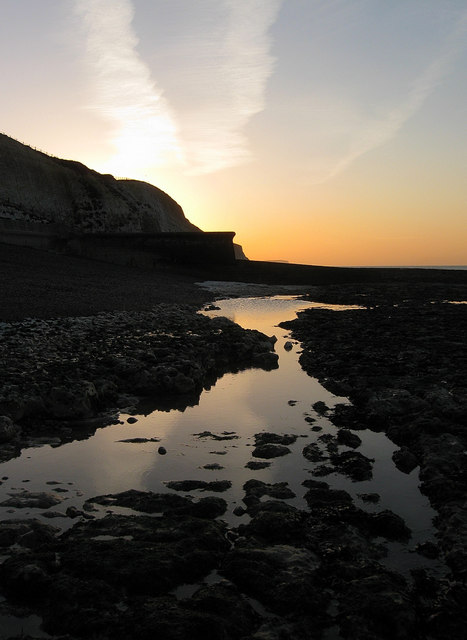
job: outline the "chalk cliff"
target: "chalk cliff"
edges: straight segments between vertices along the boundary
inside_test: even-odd
[[[147,183],[135,180],[116,180],[112,175],[103,175],[78,162],[56,158],[35,150],[5,135],[0,133],[0,218],[43,223],[59,223],[81,232],[144,232],[149,233],[199,231],[199,229],[188,221],[179,205],[163,191]]]

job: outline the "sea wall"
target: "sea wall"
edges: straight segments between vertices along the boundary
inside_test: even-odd
[[[0,242],[39,249],[56,251],[112,263],[128,265],[148,269],[162,261],[184,264],[235,264],[235,254],[233,242],[235,232],[178,232],[156,233],[76,233],[61,224],[46,224],[0,219]]]

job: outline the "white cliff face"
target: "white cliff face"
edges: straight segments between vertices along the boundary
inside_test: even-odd
[[[80,232],[179,232],[200,230],[186,219],[182,209],[170,196],[150,184],[134,180],[117,180],[109,175],[102,175],[77,162],[64,160],[48,156],[16,141],[5,135],[0,135],[0,218],[43,223],[59,223]]]

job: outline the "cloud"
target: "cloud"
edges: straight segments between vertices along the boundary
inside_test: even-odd
[[[182,75],[189,87],[191,81],[192,108],[185,111],[181,126],[181,134],[191,173],[207,173],[249,161],[251,154],[244,128],[252,117],[264,109],[266,83],[274,69],[274,59],[270,53],[272,43],[269,31],[277,17],[282,0],[250,0],[241,4],[235,0],[216,0],[215,6],[223,8],[217,27],[190,42],[192,63],[188,72],[192,79]]]
[[[132,28],[133,6],[129,0],[74,0],[75,13],[83,20],[86,45],[86,62],[91,72],[94,85],[94,99],[89,106],[97,111],[112,124],[111,141],[116,151],[115,156],[110,159],[109,166],[124,175],[126,170],[147,166],[157,166],[180,160],[181,154],[175,119],[160,87],[152,80],[150,70],[140,58],[136,50],[138,40]]]
[[[182,98],[176,109],[169,103],[167,96],[151,77],[151,71],[137,52],[138,39],[132,26],[134,10],[131,0],[75,0],[75,11],[84,22],[86,43],[86,61],[93,77],[95,96],[91,106],[113,125],[111,141],[117,152],[108,164],[108,169],[122,175],[133,170],[158,166],[175,167],[192,174],[210,173],[248,161],[251,156],[245,128],[251,117],[263,110],[266,81],[273,72],[274,60],[270,53],[271,39],[268,33],[277,16],[283,0],[249,0],[246,4],[232,0],[210,0],[188,7],[200,21],[205,11],[211,28],[203,29],[196,23],[187,24],[173,47],[177,59],[159,74],[169,83],[166,74],[175,75]],[[173,20],[183,22],[177,10],[183,9],[183,3],[173,7]],[[155,44],[155,56],[159,53]]]
[[[335,161],[322,162],[321,168],[311,166],[312,181],[317,185],[328,181],[337,176],[363,155],[385,144],[395,137],[408,120],[418,112],[428,98],[435,90],[442,80],[449,72],[451,65],[465,46],[465,36],[467,29],[467,11],[458,20],[455,27],[445,41],[437,56],[414,82],[404,101],[388,111],[385,117],[373,120],[367,119],[361,119],[358,123],[355,118],[351,118],[353,131],[348,153]]]

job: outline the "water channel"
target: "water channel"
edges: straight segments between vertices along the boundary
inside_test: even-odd
[[[170,491],[164,483],[175,480],[230,480],[233,487],[221,494],[230,505],[223,518],[234,527],[247,519],[248,515],[238,516],[233,514],[234,507],[242,504],[243,484],[252,477],[269,483],[287,482],[296,495],[290,502],[300,508],[305,508],[303,481],[309,477],[315,465],[302,456],[303,447],[326,433],[335,435],[336,429],[327,419],[313,411],[313,404],[322,400],[329,408],[349,400],[331,394],[302,370],[298,362],[300,345],[295,343],[290,351],[283,347],[290,338],[289,332],[277,326],[280,321],[293,319],[298,310],[315,306],[331,308],[337,313],[353,313],[351,308],[313,303],[291,296],[228,298],[218,302],[219,310],[206,312],[210,315],[224,315],[246,328],[253,328],[277,337],[276,350],[279,356],[279,367],[271,371],[252,369],[221,377],[212,388],[202,393],[198,405],[183,410],[141,412],[134,416],[138,420],[132,424],[126,422],[130,415],[120,414],[121,423],[98,429],[92,437],[57,446],[46,445],[23,450],[21,456],[0,465],[0,502],[21,491],[56,492],[64,501],[54,509],[58,513],[51,523],[64,529],[73,525],[74,521],[64,515],[68,506],[81,508],[86,498],[133,489],[158,492]],[[358,431],[362,444],[358,450],[366,456],[375,459],[372,481],[355,482],[336,472],[323,479],[334,488],[345,489],[354,497],[357,506],[370,510],[390,509],[402,517],[413,533],[409,546],[431,537],[433,511],[418,488],[418,469],[407,475],[397,470],[391,458],[396,447],[381,433]],[[262,431],[299,435],[289,455],[271,460],[270,467],[254,471],[244,466],[253,459],[254,435]],[[0,519],[44,517],[41,510],[0,507]],[[397,564],[409,567],[420,560],[405,547],[395,545],[393,555],[397,556]],[[359,495],[376,491],[382,498],[377,505],[365,504]],[[136,443],[120,442],[130,438],[156,438],[160,441]],[[209,436],[199,436],[204,432],[232,438],[216,440]],[[157,450],[162,444],[167,455],[160,455]],[[113,508],[114,512],[127,513],[127,509]],[[199,497],[206,494],[195,491],[190,494]]]

